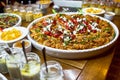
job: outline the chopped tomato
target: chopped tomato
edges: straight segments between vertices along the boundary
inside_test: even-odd
[[[74,39],[76,36],[72,34],[70,35],[71,39]]]
[[[55,37],[57,38],[63,33],[60,31],[56,31],[56,33],[52,35]]]
[[[85,33],[87,29],[85,28],[82,29],[78,32],[82,33]]]
[[[3,28],[0,27],[0,31],[3,31]]]
[[[47,26],[48,24],[44,19],[43,22],[42,22],[44,26]]]
[[[63,35],[60,35],[60,39],[63,40]]]
[[[71,19],[72,22],[76,25],[78,25],[78,23],[76,19]]]
[[[88,22],[87,21],[83,21],[84,24],[88,25]]]
[[[53,23],[51,24],[56,25],[56,20],[53,20]]]
[[[66,23],[65,22],[62,18],[59,18],[58,21],[62,23]]]
[[[52,36],[52,33],[49,31],[44,31],[44,34],[51,36]]]
[[[96,30],[92,30],[93,33],[96,33],[98,31]]]
[[[88,29],[91,30],[92,30],[92,28],[89,24],[88,26]]]

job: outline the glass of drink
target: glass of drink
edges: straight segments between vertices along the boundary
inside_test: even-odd
[[[25,16],[26,22],[31,22],[33,19],[33,8],[29,6],[26,8],[26,15]]]
[[[85,8],[90,7],[90,0],[84,0],[82,1],[83,3],[82,4],[82,8]]]
[[[49,4],[51,0],[40,0],[40,4]]]
[[[21,72],[22,80],[40,80],[40,58],[39,57],[36,53],[30,52],[26,54],[27,58],[27,63],[23,63],[21,67]]]
[[[8,47],[8,45],[3,43],[0,43],[0,73],[4,73],[2,74],[8,73],[8,69],[7,69],[5,57],[7,56],[7,53],[3,50]]]
[[[10,48],[9,51],[6,51],[10,54],[7,56],[6,57],[6,64],[8,69],[9,75],[10,73],[11,80],[21,80],[20,67],[22,63],[25,63],[25,58],[22,50],[15,48]]]
[[[41,77],[41,80],[64,80],[63,76],[64,78],[63,74],[62,67],[59,62],[55,61],[47,61],[47,63],[48,73],[46,70],[45,64],[46,63],[42,64],[41,69],[41,75],[40,73]]]
[[[42,17],[43,14],[42,13],[41,9],[37,8],[34,9],[33,19],[36,19]]]

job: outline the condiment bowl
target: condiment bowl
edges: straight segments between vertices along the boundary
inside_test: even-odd
[[[107,12],[104,14],[104,18],[105,18],[109,20],[113,20],[113,19],[115,15],[115,13],[113,12]]]
[[[31,42],[29,40],[25,39],[18,41],[14,43],[13,44],[13,48],[23,49],[22,48],[22,44],[21,44],[23,40],[25,43],[25,49],[26,53],[30,52],[32,47]]]

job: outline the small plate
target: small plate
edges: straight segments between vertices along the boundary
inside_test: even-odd
[[[106,13],[105,12],[105,10],[100,8],[88,7],[90,8],[84,8],[82,9],[83,13],[87,14],[91,14],[98,15]]]
[[[0,34],[0,43],[12,43],[22,39],[28,34],[28,32],[27,28],[23,27],[9,27],[11,28],[7,28],[3,30]],[[22,35],[19,37],[13,40],[6,41],[1,39],[1,34],[5,31],[11,30],[14,29],[14,28],[18,30],[20,30],[20,31]]]
[[[0,73],[0,80],[8,80],[5,76]]]

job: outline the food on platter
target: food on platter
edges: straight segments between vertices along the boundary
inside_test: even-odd
[[[102,14],[106,12],[102,9],[100,8],[88,7],[90,8],[83,8],[83,12],[89,14],[87,13],[92,14]]]
[[[113,28],[110,24],[110,23],[105,20],[104,20],[99,17],[90,15],[74,14],[69,15],[67,14],[57,14],[54,16],[50,16],[39,19],[39,21],[35,22],[30,28],[30,35],[32,39],[33,39],[40,44],[50,47],[58,49],[67,50],[81,50],[94,48],[105,45],[114,39],[115,35],[115,32]]]
[[[4,31],[1,35],[1,39],[6,41],[13,40],[21,36],[22,35],[21,31],[14,28],[13,29],[6,31]]]
[[[3,29],[11,27],[16,25],[17,24],[18,24],[20,18],[14,14],[10,15],[11,14],[0,14],[0,29]]]
[[[18,26],[17,27],[13,27],[7,28],[0,32],[0,43],[12,43],[22,39],[23,38],[28,34],[28,32],[27,28]]]

